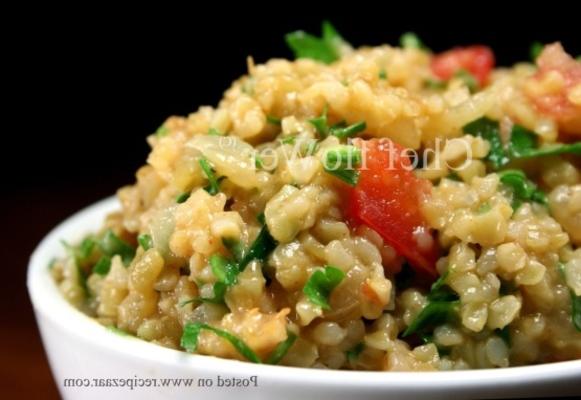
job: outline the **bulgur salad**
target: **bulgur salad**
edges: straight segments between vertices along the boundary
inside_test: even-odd
[[[99,231],[74,244],[64,242],[68,256],[51,261],[50,270],[63,295],[70,303],[112,330],[186,352],[254,362],[316,368],[397,371],[422,371],[506,367],[581,358],[581,64],[557,43],[533,46],[531,60],[506,68],[496,68],[493,50],[480,44],[434,53],[412,33],[403,34],[400,45],[354,48],[326,21],[320,37],[299,31],[285,37],[297,60],[273,59],[259,65],[248,57],[248,73],[232,83],[217,107],[202,107],[186,117],[170,117],[147,139],[152,149],[146,164],[137,171],[135,184],[118,190],[121,210],[108,216]]]

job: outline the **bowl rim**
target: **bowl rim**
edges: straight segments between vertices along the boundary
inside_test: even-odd
[[[581,360],[493,369],[423,372],[403,372],[328,370],[258,364],[188,353],[167,348],[129,336],[115,334],[105,327],[69,304],[60,293],[51,276],[48,266],[50,260],[64,254],[60,241],[64,239],[71,241],[79,240],[82,235],[98,229],[104,216],[120,207],[118,200],[113,196],[95,203],[72,215],[50,231],[38,245],[30,258],[27,276],[27,287],[37,318],[43,317],[59,327],[65,332],[91,345],[97,345],[123,355],[163,365],[179,366],[187,370],[238,376],[256,375],[271,381],[285,381],[302,385],[335,386],[339,383],[365,390],[383,388],[407,388],[411,385],[416,390],[438,387],[444,387],[448,389],[466,387],[500,387],[544,381],[581,378]]]

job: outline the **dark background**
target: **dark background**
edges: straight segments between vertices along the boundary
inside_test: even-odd
[[[138,8],[125,13],[119,10],[36,10],[35,15],[21,15],[4,39],[4,65],[10,72],[5,77],[3,94],[11,112],[2,131],[1,237],[4,274],[0,301],[5,309],[0,339],[3,346],[0,364],[1,388],[6,395],[17,393],[25,398],[58,398],[37,333],[24,283],[27,260],[37,242],[58,222],[75,211],[114,192],[120,185],[132,183],[135,170],[144,162],[149,150],[144,139],[171,114],[185,115],[206,104],[215,105],[230,82],[245,72],[246,56],[251,54],[258,64],[272,57],[291,57],[282,38],[286,32],[301,29],[318,34],[322,18],[329,18],[345,38],[354,45],[397,44],[401,32],[414,31],[436,52],[458,45],[480,43],[489,45],[495,50],[498,64],[505,65],[527,59],[530,43],[534,40],[545,42],[561,40],[570,54],[581,55],[581,44],[577,12],[552,1],[550,11],[535,5],[519,12],[510,11],[503,6],[472,2],[439,4],[429,9],[420,3],[397,9],[391,3],[372,3],[365,11],[337,13],[301,7],[298,3],[273,3],[256,10],[256,3],[235,11],[224,3],[219,10],[175,8],[168,10]],[[332,9],[352,8],[337,4]]]

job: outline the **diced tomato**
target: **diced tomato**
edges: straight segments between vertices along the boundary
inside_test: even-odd
[[[564,50],[560,43],[546,45],[537,59],[538,70],[536,74],[525,82],[524,90],[540,112],[553,118],[557,121],[561,130],[568,133],[581,135],[581,63],[575,60],[568,54]]]
[[[416,177],[413,171],[409,157],[405,153],[405,148],[387,139],[364,140],[358,139],[353,143],[362,149],[364,160],[359,169],[360,176],[356,186],[348,189],[347,212],[349,220],[356,225],[364,224],[374,230],[401,255],[405,257],[416,270],[432,278],[437,275],[435,267],[439,252],[438,247],[421,212],[421,202],[431,193],[431,183],[427,180]]]
[[[451,78],[460,70],[464,70],[472,74],[476,79],[481,87],[488,81],[489,74],[495,65],[495,59],[493,51],[488,46],[475,45],[473,46],[455,48],[434,56],[431,63],[431,70],[436,76],[443,80],[447,80]]]

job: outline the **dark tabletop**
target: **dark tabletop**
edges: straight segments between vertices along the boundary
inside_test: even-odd
[[[25,289],[26,269],[28,258],[36,245],[49,230],[71,213],[113,192],[116,182],[112,181],[107,184],[71,187],[56,187],[40,191],[39,187],[32,193],[21,192],[3,196],[2,203],[2,246],[4,277],[1,302],[4,314],[2,328],[0,332],[1,353],[0,374],[2,381],[3,398],[13,398],[17,395],[25,399],[59,399],[56,386],[51,375],[32,312],[32,307]],[[11,234],[5,234],[8,229]]]

